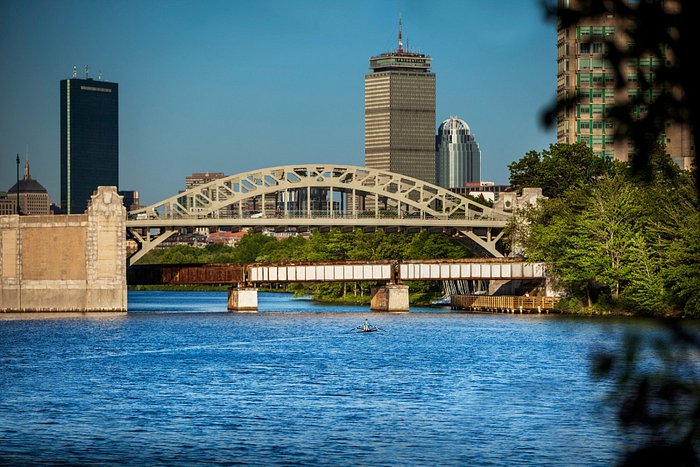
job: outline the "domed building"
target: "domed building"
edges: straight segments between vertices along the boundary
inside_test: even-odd
[[[51,214],[50,207],[50,199],[47,190],[37,181],[31,178],[30,171],[29,161],[25,163],[24,178],[19,181],[19,198],[21,214],[26,215],[47,215]],[[18,189],[17,182],[8,190],[6,198],[12,200],[16,205]]]
[[[442,122],[439,127],[436,139],[436,184],[445,188],[454,188],[461,187],[468,183],[480,183],[480,170],[481,154],[479,146],[466,122],[458,117],[452,117]]]

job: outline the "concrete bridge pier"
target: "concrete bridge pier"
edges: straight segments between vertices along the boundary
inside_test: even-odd
[[[228,289],[228,300],[227,309],[228,311],[251,312],[258,312],[258,292],[256,287],[232,287]]]
[[[405,312],[409,311],[409,287],[405,285],[393,284],[388,284],[383,286],[373,287],[370,307],[372,311],[397,312]]]

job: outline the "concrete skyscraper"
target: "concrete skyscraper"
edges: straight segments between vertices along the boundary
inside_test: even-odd
[[[91,196],[98,186],[119,186],[118,93],[118,84],[88,78],[87,67],[85,79],[78,79],[74,67],[73,78],[60,81],[61,109],[61,209],[68,214],[83,213]]]
[[[439,127],[436,139],[436,184],[445,188],[454,188],[461,187],[468,183],[480,183],[480,163],[481,155],[479,146],[465,121],[456,117],[452,117],[442,122]]]
[[[661,89],[653,88],[646,91],[642,89],[640,75],[653,84],[655,69],[663,58],[670,61],[671,57],[658,58],[652,57],[629,61],[623,77],[626,81],[625,89],[616,90],[615,71],[607,60],[609,41],[621,42],[627,40],[623,35],[623,24],[613,15],[589,19],[566,29],[559,24],[557,34],[557,99],[562,100],[578,96],[581,100],[574,109],[560,111],[557,118],[557,141],[561,143],[583,142],[590,146],[595,154],[602,157],[627,161],[635,148],[626,141],[614,141],[615,122],[607,116],[609,111],[615,104],[623,103],[646,92],[650,101],[661,95]],[[666,151],[679,166],[688,170],[695,155],[691,131],[688,126],[668,123],[662,136]],[[561,8],[576,8],[577,0],[558,0]],[[637,109],[638,114],[646,111],[640,104]]]
[[[435,90],[435,74],[429,71],[432,59],[426,55],[403,50],[402,27],[400,20],[399,25],[398,48],[393,52],[384,53],[369,59],[372,72],[365,75],[365,163],[367,167],[391,171],[434,183],[435,179],[435,111],[436,107]]]

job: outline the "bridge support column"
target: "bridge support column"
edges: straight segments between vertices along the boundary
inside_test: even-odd
[[[231,287],[228,291],[228,300],[227,311],[241,311],[254,312],[258,311],[258,301],[257,288],[251,287]]]
[[[371,310],[376,311],[401,312],[409,311],[409,287],[405,285],[390,284],[388,285],[376,287],[372,289]]]

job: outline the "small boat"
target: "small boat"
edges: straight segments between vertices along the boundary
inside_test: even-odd
[[[359,333],[374,332],[381,330],[375,326],[372,326],[366,329],[362,328],[362,327],[355,331]]]

